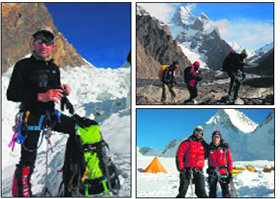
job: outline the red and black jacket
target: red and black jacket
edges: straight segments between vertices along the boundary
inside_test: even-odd
[[[219,172],[221,174],[226,174],[228,170],[228,172],[232,173],[233,166],[232,163],[232,157],[231,152],[227,143],[223,143],[223,141],[220,145],[216,146],[212,143],[209,146],[208,164],[210,171],[215,169],[216,168]]]
[[[205,160],[207,157],[208,145],[202,138],[198,140],[194,135],[192,135],[186,140],[182,142],[179,146],[177,150],[176,160],[177,168],[179,171],[187,167],[196,168],[203,168],[204,166]]]
[[[196,86],[197,82],[201,80],[202,79],[198,74],[197,70],[196,70],[194,65],[193,64],[191,65],[186,68],[185,67],[184,74],[184,80],[187,85],[192,87]]]

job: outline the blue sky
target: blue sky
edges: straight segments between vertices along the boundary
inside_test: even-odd
[[[65,37],[84,58],[96,67],[108,68],[106,67],[115,68],[120,67],[125,61],[131,47],[131,3],[45,3],[53,18],[54,23],[60,33],[61,31]]]
[[[137,147],[152,147],[158,149],[162,149],[166,145],[172,140],[176,139],[180,139],[186,137],[192,133],[194,127],[198,125],[202,125],[210,119],[219,109],[137,109],[136,114],[136,127]],[[235,109],[244,113],[248,117],[255,122],[260,124],[267,116],[273,109]]]
[[[190,8],[193,15],[198,16],[203,12],[208,16],[210,20],[214,21],[218,27],[220,31],[222,38],[229,42],[236,42],[243,47],[247,48],[249,50],[254,50],[261,47],[266,44],[273,42],[273,29],[274,7],[274,3],[142,3],[141,5],[152,15],[163,21],[168,22],[171,18],[176,10],[180,6],[187,6]]]

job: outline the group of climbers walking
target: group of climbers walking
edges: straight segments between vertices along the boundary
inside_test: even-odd
[[[229,144],[224,142],[221,132],[217,130],[212,133],[212,142],[208,145],[203,138],[203,127],[199,125],[195,127],[193,133],[184,141],[180,144],[177,150],[176,159],[177,168],[180,173],[180,181],[179,192],[176,198],[184,198],[190,185],[192,190],[192,184],[196,185],[195,186],[195,193],[197,197],[202,198],[207,197],[205,186],[204,174],[203,170],[206,158],[208,158],[208,165],[207,172],[208,176],[209,192],[209,197],[216,198],[217,186],[218,181],[222,190],[222,197],[231,197],[229,189],[229,184],[232,180],[232,168],[233,170],[231,152],[229,148]]]
[[[230,84],[228,94],[228,99],[229,103],[234,103],[238,98],[238,93],[240,86],[246,75],[243,68],[245,64],[245,60],[249,53],[244,49],[240,54],[232,51],[228,54],[223,63],[222,70],[226,72],[230,79]],[[171,103],[177,103],[177,95],[174,86],[176,82],[175,78],[176,70],[179,66],[179,62],[175,61],[170,65],[164,65],[160,68],[158,76],[162,83],[162,93],[161,102],[164,103],[166,102],[166,91],[169,89],[171,96]],[[203,79],[200,70],[199,71],[200,65],[200,61],[196,61],[184,69],[184,81],[188,90],[189,94],[189,99],[185,100],[183,104],[195,104],[197,103],[195,99],[198,95],[197,86],[198,82]]]

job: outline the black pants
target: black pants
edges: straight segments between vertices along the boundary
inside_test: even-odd
[[[188,100],[188,101],[192,101],[194,99],[198,96],[197,92],[197,88],[196,85],[194,86],[187,85],[187,86],[190,96]]]
[[[35,165],[36,158],[37,154],[37,150],[36,150],[39,143],[39,137],[41,142],[41,131],[28,131],[26,132],[27,136],[21,146],[21,154],[20,158],[19,165],[26,166],[34,167]],[[73,119],[65,115],[61,114],[60,118],[61,122],[59,124],[58,121],[54,127],[54,131],[62,132],[63,133],[70,134],[75,133],[75,123]],[[30,113],[28,117],[27,125],[34,126],[38,125],[41,115],[39,114]]]
[[[193,173],[193,182],[195,185],[195,192],[196,196],[200,198],[204,198],[208,196],[207,195],[205,189],[205,182],[203,173],[202,169],[198,170],[195,170],[191,168],[186,168],[185,167],[184,172],[180,172],[180,179],[179,194],[175,197],[180,198],[184,198],[188,190],[188,188],[191,182],[191,176]]]
[[[211,198],[216,198],[217,187],[218,177],[218,176],[209,175],[208,180],[209,185],[210,189],[209,196]],[[219,180],[220,185],[222,190],[222,195],[225,199],[225,197],[230,197],[229,190],[228,180],[227,178],[225,179]]]
[[[230,77],[230,85],[228,94],[231,101],[232,100],[236,100],[238,97],[238,92],[240,88],[241,82],[242,81],[238,78],[237,77],[236,73],[234,72],[228,72],[228,76]],[[232,91],[234,94],[233,99],[232,96]]]

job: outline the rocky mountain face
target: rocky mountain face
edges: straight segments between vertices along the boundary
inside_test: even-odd
[[[2,73],[6,71],[8,68],[13,66],[17,61],[21,59],[32,51],[32,35],[38,28],[43,27],[47,27],[51,28],[56,35],[56,48],[54,56],[55,61],[58,66],[63,68],[68,65],[72,67],[87,64],[85,60],[80,56],[73,46],[64,38],[63,34],[58,31],[54,24],[51,16],[46,7],[43,3],[2,3],[2,9],[1,7],[2,17]]]
[[[141,78],[146,79],[148,78],[153,79],[157,79],[157,73],[161,65],[170,64],[175,60],[178,61],[180,66],[178,70],[178,74],[182,74],[184,68],[190,64],[189,60],[184,54],[181,49],[173,38],[167,26],[163,26],[160,21],[152,17],[144,10],[139,6],[137,6],[136,26],[137,36],[137,79]]]
[[[258,66],[257,67],[246,69],[246,72],[255,73],[255,74],[264,75],[269,75],[273,76],[274,74],[274,49],[273,49],[269,51],[264,53],[254,62],[258,64]]]
[[[177,42],[182,46],[199,55],[201,60],[206,63],[206,67],[214,69],[220,69],[222,64],[224,60],[227,55],[232,49],[229,44],[221,38],[218,28],[214,24],[204,13],[197,17],[194,16],[187,7],[182,6],[177,9],[173,16],[171,20],[172,25],[171,31]]]

